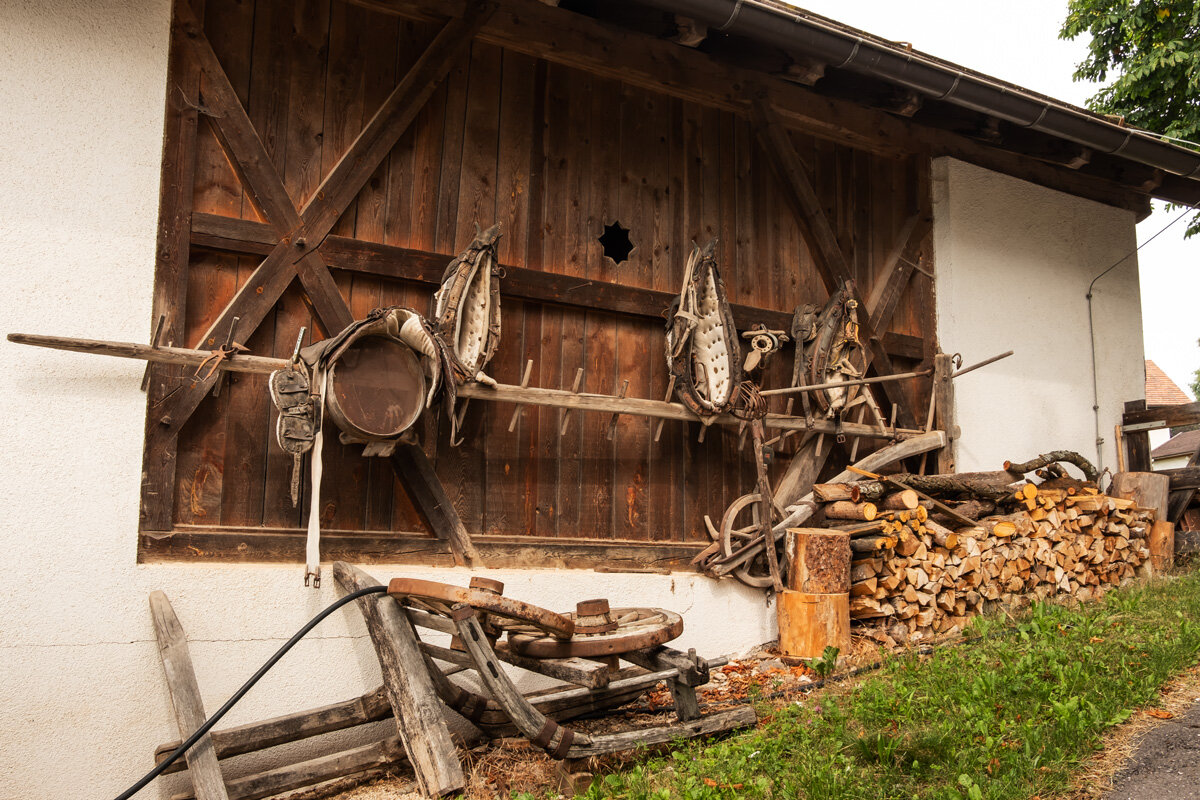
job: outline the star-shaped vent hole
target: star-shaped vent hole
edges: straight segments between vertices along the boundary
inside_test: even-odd
[[[628,259],[630,253],[634,247],[629,237],[629,229],[623,228],[617,220],[613,223],[604,227],[604,233],[597,239],[603,248],[604,255],[612,260],[616,265]]]

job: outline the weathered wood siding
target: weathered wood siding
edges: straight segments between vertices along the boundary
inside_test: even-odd
[[[746,119],[476,42],[334,229],[333,235],[451,255],[469,244],[478,226],[502,223],[501,261],[509,265],[677,293],[690,243],[719,238],[719,261],[732,302],[789,313],[800,302],[824,303],[827,295],[775,176]],[[467,412],[462,446],[450,448],[443,419],[426,425],[425,445],[469,532],[488,535],[679,542],[707,541],[702,521],[754,486],[750,446],[740,449],[737,431],[714,429],[698,444],[698,427],[667,422],[657,443],[652,419],[620,418],[610,441],[606,415],[573,415],[563,435],[559,410],[528,408],[510,434],[511,406],[476,401]],[[307,199],[438,29],[339,1],[207,0],[204,29],[296,204]],[[177,528],[296,529],[305,525],[306,500],[293,509],[287,495],[292,460],[273,443],[275,415],[261,377],[233,375],[218,397],[208,397],[180,435],[173,519]],[[663,398],[667,382],[661,320],[504,298],[502,344],[489,372],[501,382],[519,383],[526,360],[533,360],[531,385],[569,389],[581,367],[586,391],[617,392],[627,379],[630,396]],[[907,218],[920,211],[927,159],[877,156],[796,134],[793,138],[866,297]],[[385,460],[364,458],[331,435],[326,442],[322,517],[327,539],[367,531],[384,538],[423,531],[418,516]],[[187,277],[186,344],[209,347],[198,339],[258,263],[259,257],[193,246]],[[202,111],[195,146],[194,212],[260,221]],[[429,311],[432,291],[428,284],[339,271],[334,275],[355,316],[392,303]],[[254,353],[289,356],[300,326],[319,331],[296,283],[247,344]],[[916,273],[889,330],[927,339],[932,337],[930,281]],[[629,228],[635,250],[621,265],[606,258],[596,237],[614,220]],[[784,386],[790,377],[791,348],[776,358],[766,385]],[[913,386],[913,415],[923,420],[922,389]]]

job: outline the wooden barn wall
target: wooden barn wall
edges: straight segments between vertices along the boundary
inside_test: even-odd
[[[463,249],[479,227],[501,222],[500,259],[511,265],[677,293],[690,243],[719,238],[718,259],[731,301],[789,313],[798,302],[823,303],[827,296],[779,184],[746,119],[475,42],[333,230],[333,234],[449,255]],[[608,415],[571,415],[564,428],[560,410],[527,407],[510,433],[513,406],[475,401],[467,411],[462,445],[450,447],[443,418],[428,421],[423,442],[469,533],[486,535],[667,542],[707,542],[702,515],[717,516],[730,501],[754,487],[751,447],[740,448],[737,430],[715,428],[699,443],[697,426],[666,421],[656,442],[654,420],[622,416],[611,430]],[[204,29],[294,201],[303,204],[438,29],[331,0],[207,0]],[[307,499],[294,509],[287,495],[292,461],[273,442],[275,414],[261,377],[231,375],[220,396],[207,398],[180,435],[174,515],[175,527],[288,530],[305,526]],[[586,391],[618,392],[627,380],[629,396],[663,398],[667,386],[662,321],[504,298],[502,342],[489,372],[500,382],[519,383],[526,362],[532,360],[531,385],[569,389],[582,367]],[[926,160],[883,158],[793,133],[793,139],[866,296],[906,219],[917,211]],[[419,517],[384,459],[365,459],[331,435],[327,438],[321,515],[326,538],[369,532],[384,537],[424,533]],[[197,340],[257,265],[260,258],[193,247],[187,278],[186,335],[189,345],[212,346]],[[202,112],[197,139],[193,212],[260,220]],[[336,281],[357,318],[376,307],[398,304],[429,312],[430,286],[335,270]],[[299,327],[318,328],[295,283],[247,345],[256,354],[290,355]],[[931,339],[931,281],[917,272],[892,322],[890,330]],[[635,249],[621,265],[604,256],[597,237],[615,220],[630,229]],[[777,356],[765,385],[787,385],[791,350]]]

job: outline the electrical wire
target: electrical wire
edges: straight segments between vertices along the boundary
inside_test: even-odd
[[[126,800],[136,794],[172,764],[206,734],[288,651],[323,620],[335,611],[348,603],[367,595],[386,593],[388,587],[381,585],[363,588],[344,596],[321,611],[300,629],[237,690],[230,698],[174,751],[139,780],[118,796],[115,800]]]
[[[1161,229],[1094,277],[1089,285],[1086,295],[1088,309],[1089,337],[1091,353],[1093,386],[1093,407],[1097,454],[1097,464],[1100,470],[1105,470],[1102,447],[1104,440],[1101,429],[1096,345],[1093,300],[1093,289],[1097,281],[1134,255],[1194,210],[1197,206],[1187,206],[1183,212],[1174,218]]]

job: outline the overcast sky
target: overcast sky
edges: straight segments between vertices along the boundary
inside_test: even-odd
[[[990,0],[968,3],[959,0],[796,0],[794,4],[892,40],[910,42],[917,49],[1080,106],[1095,92],[1095,86],[1071,81],[1071,75],[1086,53],[1086,40],[1060,41],[1057,34],[1066,13],[1066,0]],[[1200,234],[1187,242],[1183,239],[1184,219],[1139,251],[1145,351],[1186,393],[1194,371],[1200,366],[1200,316],[1195,307],[1200,294]],[[1138,226],[1138,240],[1141,245],[1178,215],[1179,211],[1167,212],[1156,202],[1155,212]],[[1097,274],[1111,265],[1097,264]]]

